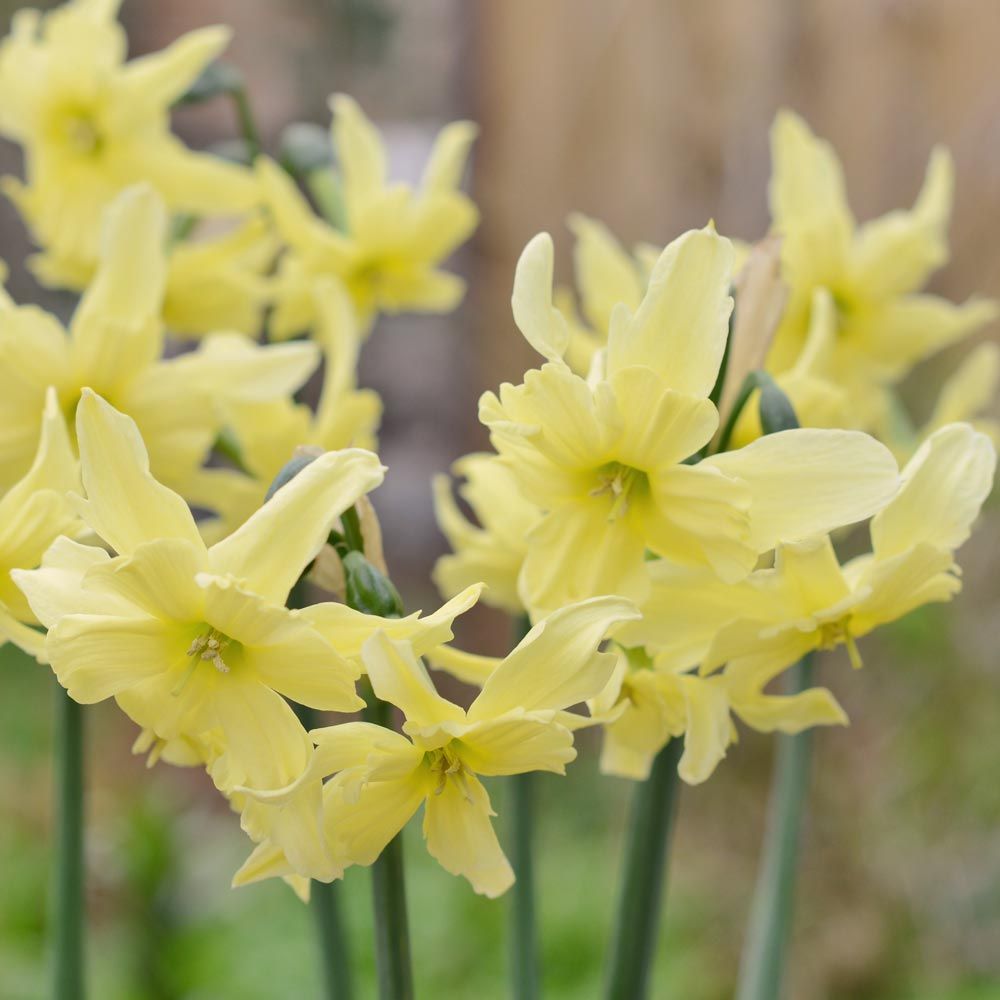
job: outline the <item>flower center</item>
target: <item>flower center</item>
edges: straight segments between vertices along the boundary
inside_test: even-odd
[[[843,642],[847,649],[851,665],[855,670],[863,666],[863,661],[855,640],[850,631],[850,615],[838,621],[823,623],[820,627],[820,636],[819,649],[830,650],[836,647],[839,643]]]
[[[434,795],[440,795],[443,791],[448,780],[454,781],[458,786],[463,796],[468,802],[473,803],[473,798],[468,783],[468,777],[470,773],[455,751],[449,746],[425,752],[425,760],[432,775],[436,777],[437,784],[434,791]]]
[[[648,477],[644,471],[614,461],[601,467],[597,472],[598,484],[589,494],[595,497],[607,495],[613,498],[608,518],[611,522],[628,513],[631,499],[648,489]]]
[[[229,674],[230,668],[223,657],[223,652],[233,643],[232,639],[213,627],[207,625],[204,631],[198,634],[191,642],[187,650],[187,655],[191,663],[172,693],[176,695],[181,692],[201,662],[211,662],[219,674]]]

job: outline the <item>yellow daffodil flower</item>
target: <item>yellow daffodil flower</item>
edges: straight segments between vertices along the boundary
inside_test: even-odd
[[[167,266],[165,256],[166,214],[161,200],[149,186],[139,185],[123,193],[108,210],[100,266],[65,331],[54,317],[32,306],[16,306],[8,300],[0,302],[0,485],[11,484],[25,473],[36,452],[47,390],[54,385],[64,413],[71,417],[84,387],[92,388],[138,422],[150,454],[154,473],[170,487],[186,493],[226,420],[226,406],[244,401],[265,402],[286,397],[307,379],[318,363],[319,349],[308,343],[260,347],[238,334],[211,336],[194,352],[161,361],[164,337],[160,314]]]
[[[250,785],[269,789],[295,780],[307,763],[308,741],[293,711],[281,695],[322,710],[352,711],[363,706],[353,684],[360,672],[285,604],[288,592],[321,547],[343,511],[381,481],[384,469],[373,454],[355,449],[322,455],[284,486],[238,531],[207,549],[184,500],[150,476],[146,451],[135,423],[88,390],[77,407],[77,428],[85,499],[77,505],[82,519],[116,554],[62,540],[42,569],[13,574],[36,616],[49,629],[44,650],[59,680],[75,700],[88,704],[116,696],[126,713],[135,705],[138,722],[166,741],[223,731],[227,751]]]
[[[467,711],[437,694],[429,677],[410,645],[378,632],[365,643],[362,657],[376,695],[403,710],[405,736],[368,723],[349,723],[312,732],[317,748],[311,779],[277,795],[286,803],[300,796],[305,785],[315,797],[317,776],[337,772],[323,787],[325,871],[351,864],[371,864],[423,803],[424,833],[429,851],[447,871],[467,878],[477,892],[493,897],[505,893],[515,878],[492,829],[490,799],[479,778],[542,770],[561,773],[575,756],[572,731],[562,724],[566,708],[595,695],[606,686],[617,661],[615,655],[596,651],[609,628],[636,615],[633,606],[619,598],[603,597],[565,608],[535,626],[510,655],[501,661]],[[292,859],[267,842],[259,846],[235,879],[237,884],[294,871]]]
[[[849,403],[844,412],[852,427],[867,428],[876,424],[886,404],[885,393],[919,362],[997,317],[996,303],[977,299],[960,306],[919,291],[930,275],[948,259],[946,230],[951,210],[954,167],[946,150],[936,149],[932,155],[922,191],[911,211],[896,211],[858,227],[848,206],[841,166],[831,145],[815,137],[799,116],[785,110],[776,117],[771,136],[773,168],[770,192],[773,231],[782,238],[782,270],[790,292],[786,311],[778,329],[766,365],[778,377],[794,368],[807,342],[816,289],[828,290],[835,312],[833,328],[820,374],[848,395]],[[809,397],[792,398],[802,424],[814,425]]]
[[[321,392],[316,411],[285,396],[265,401],[246,397],[225,399],[222,408],[225,425],[236,447],[243,470],[207,467],[194,476],[187,490],[188,499],[215,512],[219,517],[205,525],[206,538],[215,539],[241,525],[260,505],[275,477],[301,447],[334,450],[350,447],[375,448],[382,403],[376,391],[357,388],[357,361],[361,340],[352,304],[339,282],[321,278],[313,288],[317,320],[316,339],[322,347],[325,361]]]
[[[39,623],[11,576],[15,569],[33,569],[38,566],[45,552],[57,537],[75,533],[81,523],[66,494],[79,486],[77,463],[54,391],[50,390],[47,397],[37,454],[27,474],[0,498],[0,642],[10,641],[35,657],[43,658],[44,634],[34,628]]]
[[[173,334],[184,337],[199,337],[219,331],[236,332],[255,339],[261,332],[263,311],[269,302],[271,291],[267,275],[278,249],[277,241],[263,219],[254,217],[228,233],[203,239],[198,238],[173,244],[169,257],[162,312],[164,325]]]
[[[518,585],[523,602],[534,615],[600,593],[618,593],[640,601],[649,586],[643,558],[648,550],[678,563],[709,566],[730,583],[748,575],[760,554],[779,544],[867,517],[886,502],[898,486],[898,471],[890,453],[871,437],[848,431],[794,430],[763,437],[746,448],[688,464],[715,435],[719,415],[709,398],[726,344],[732,262],[731,244],[710,229],[688,232],[667,247],[654,266],[646,293],[635,313],[622,304],[613,310],[606,357],[588,381],[574,374],[562,360],[570,336],[564,317],[552,306],[552,241],[545,233],[530,241],[518,264],[512,301],[515,321],[528,341],[550,361],[539,370],[529,371],[520,386],[506,385],[480,399],[480,419],[489,427],[494,447],[510,469],[526,499],[544,512],[528,537],[528,550]]]
[[[750,580],[761,596],[751,612],[723,627],[712,640],[701,666],[707,672],[728,661],[727,673],[734,678],[764,683],[810,650],[846,645],[854,667],[861,664],[855,641],[880,625],[896,620],[925,603],[949,600],[962,586],[955,572],[954,551],[969,538],[972,524],[992,486],[997,454],[989,439],[965,424],[951,424],[937,431],[925,442],[903,470],[903,485],[898,495],[871,519],[872,551],[841,566],[827,536],[779,548],[774,569],[757,571]]]
[[[450,544],[452,552],[441,557],[434,567],[434,580],[445,597],[453,596],[476,581],[482,581],[487,587],[483,602],[513,614],[523,614],[524,608],[518,593],[518,578],[528,550],[527,536],[540,518],[541,512],[524,498],[510,469],[495,456],[487,454],[469,454],[452,465],[453,473],[466,479],[458,491],[478,519],[479,525],[471,523],[460,510],[452,494],[449,476],[439,475],[433,481],[435,508],[438,525]]]
[[[338,277],[348,289],[366,333],[377,312],[449,312],[458,305],[465,285],[456,275],[440,270],[440,264],[473,232],[479,217],[473,202],[458,189],[476,130],[468,121],[450,124],[439,135],[418,188],[387,181],[386,151],[376,129],[353,100],[345,95],[331,97],[333,141],[338,164],[344,214],[342,230],[317,217],[289,177],[274,163],[262,158],[257,169],[277,230],[288,248],[281,260],[276,291],[277,302],[271,323],[271,335],[281,340],[312,327],[315,315],[311,286],[318,277]]]
[[[24,216],[43,253],[33,259],[33,270],[43,283],[81,289],[90,281],[98,256],[102,212],[124,188],[142,180],[153,184],[172,211],[210,215],[243,213],[260,199],[252,171],[212,156],[191,152],[169,132],[169,108],[227,43],[231,33],[224,27],[212,27],[189,33],[164,50],[125,63],[126,36],[116,19],[119,0],[73,0],[46,14],[28,9],[15,13],[10,34],[0,45],[0,133],[24,147],[27,185],[7,177],[4,187]]]
[[[603,773],[642,781],[648,777],[654,758],[672,738],[684,738],[684,751],[677,767],[680,778],[691,785],[707,781],[738,735],[731,716],[760,731],[794,733],[818,725],[847,724],[846,715],[828,690],[816,687],[793,695],[764,694],[764,682],[739,683],[728,673],[705,677],[673,667],[668,657],[651,656],[640,649],[630,649],[621,653],[619,665],[610,685],[590,705],[592,716],[605,720],[600,766]]]

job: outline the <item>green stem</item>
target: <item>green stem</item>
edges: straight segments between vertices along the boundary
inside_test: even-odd
[[[807,730],[799,734],[778,736],[772,794],[762,859],[753,898],[746,940],[740,964],[737,1000],[776,1000],[780,997],[787,944],[791,928],[799,842],[808,784],[811,752],[811,732]],[[799,693],[812,684],[813,667],[812,656],[807,656],[788,672],[788,693]]]
[[[510,925],[510,951],[512,996],[518,1000],[536,1000],[540,995],[541,968],[535,911],[534,848],[534,811],[535,780],[531,772],[512,776],[508,781],[509,795],[507,806],[510,812],[510,847],[509,856],[516,878],[511,894]],[[531,628],[531,622],[526,614],[514,620],[513,641],[516,646]]]
[[[72,700],[61,686],[56,687],[56,845],[54,893],[55,908],[53,933],[54,957],[53,1000],[82,1000],[85,995],[84,976],[84,915],[83,804],[83,725],[82,706]]]
[[[241,134],[246,146],[251,162],[257,159],[262,150],[262,144],[245,85],[241,85],[233,88],[230,92],[236,111]]]
[[[534,776],[530,772],[512,776],[509,780],[512,835],[511,840],[510,859],[516,878],[512,893],[511,916],[511,972],[513,995],[517,1000],[536,1000],[540,995],[540,961],[536,930],[533,850],[534,830]]]
[[[677,767],[683,748],[683,740],[673,738],[656,756],[648,779],[635,787],[629,825],[625,857],[606,996],[610,1000],[644,1000],[649,994],[650,980],[667,873],[667,858],[675,814],[678,789]]]
[[[374,915],[375,919],[375,948],[380,1000],[412,1000],[414,994],[407,912],[402,831],[388,844],[371,867]],[[389,729],[392,725],[392,706],[372,696],[365,714],[366,720]]]
[[[346,930],[342,916],[341,897],[342,881],[326,883],[313,880],[310,886],[310,906],[318,933],[323,970],[324,996],[330,1000],[350,1000],[354,995]]]

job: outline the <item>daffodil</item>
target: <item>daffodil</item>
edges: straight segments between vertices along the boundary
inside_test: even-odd
[[[706,672],[728,662],[727,673],[735,682],[764,683],[809,651],[846,645],[853,666],[862,664],[855,640],[927,603],[950,600],[961,586],[955,565],[955,550],[966,541],[993,482],[997,454],[989,439],[966,424],[952,424],[938,430],[923,444],[903,470],[903,485],[896,497],[879,511],[871,521],[871,551],[841,566],[828,536],[780,547],[773,569],[756,571],[750,582],[760,593],[753,610],[721,628],[711,641],[701,665]]]
[[[169,257],[162,311],[164,325],[173,334],[184,337],[199,337],[220,331],[237,332],[256,339],[261,330],[263,311],[269,302],[271,291],[267,273],[277,252],[277,242],[262,218],[253,217],[236,228],[223,234],[178,242],[173,245]]]
[[[655,264],[645,295],[634,313],[621,303],[612,312],[606,356],[587,381],[572,372],[562,359],[570,337],[565,319],[551,303],[552,240],[544,233],[529,243],[517,266],[512,303],[515,321],[530,344],[550,360],[540,369],[527,372],[523,385],[503,385],[498,396],[487,392],[480,401],[480,418],[490,429],[491,441],[527,500],[544,513],[528,536],[528,550],[519,581],[520,598],[534,615],[600,593],[617,593],[638,600],[647,592],[646,551],[682,564],[708,566],[730,583],[750,573],[760,555],[777,545],[867,517],[886,502],[897,487],[898,470],[888,450],[873,439],[851,431],[793,430],[764,437],[743,449],[694,462],[715,433],[719,415],[709,399],[724,351],[730,310],[732,246],[711,229],[688,232],[666,248]]]
[[[360,346],[360,333],[351,303],[339,282],[321,278],[312,289],[318,318],[315,339],[322,347],[325,363],[321,392],[315,413],[309,406],[279,395],[267,401],[237,396],[222,401],[221,410],[226,432],[238,452],[241,469],[205,468],[192,477],[186,493],[190,500],[215,512],[218,517],[204,526],[210,539],[239,527],[260,505],[274,479],[299,448],[337,450],[348,447],[374,448],[383,403],[375,390],[357,388],[357,359]],[[210,340],[204,350],[210,357],[213,352]]]
[[[116,553],[61,540],[41,569],[13,574],[36,616],[49,629],[44,650],[59,680],[75,700],[88,704],[116,696],[125,711],[137,706],[138,722],[166,742],[187,736],[197,740],[218,729],[233,760],[251,786],[269,788],[293,781],[306,765],[309,747],[304,731],[283,695],[318,709],[351,711],[363,706],[353,686],[359,671],[284,603],[291,588],[321,547],[343,511],[382,480],[383,470],[375,455],[356,449],[320,455],[276,494],[236,532],[207,549],[184,499],[152,478],[143,442],[135,423],[90,391],[85,391],[76,410],[84,499],[77,504],[82,521]]]
[[[642,781],[648,778],[654,758],[671,739],[684,739],[684,750],[678,765],[679,776],[688,784],[698,784],[708,779],[737,737],[733,716],[757,731],[794,733],[819,725],[847,724],[847,717],[828,689],[814,688],[792,695],[764,694],[765,678],[742,682],[726,672],[707,677],[673,667],[668,656],[650,655],[640,648],[623,650],[612,682],[590,705],[593,716],[604,721],[600,766],[603,773]]]
[[[259,176],[278,231],[288,248],[281,260],[270,332],[279,340],[311,328],[316,317],[311,288],[318,277],[333,276],[345,283],[366,332],[376,312],[449,312],[457,306],[465,289],[461,278],[440,269],[441,263],[473,232],[479,215],[472,201],[458,189],[476,128],[469,122],[452,123],[440,133],[417,190],[403,183],[388,183],[385,147],[375,128],[352,99],[342,94],[331,98],[333,141],[337,160],[344,213],[342,230],[317,217],[287,174],[266,158],[259,161]]]
[[[52,316],[33,306],[16,306],[8,299],[0,301],[0,485],[10,485],[24,474],[36,454],[47,390],[53,385],[64,413],[71,418],[84,387],[90,387],[137,421],[150,454],[154,473],[170,487],[186,493],[226,420],[226,406],[244,401],[265,402],[286,397],[307,379],[319,361],[317,346],[307,343],[260,347],[235,333],[207,338],[195,352],[161,360],[164,342],[161,309],[167,267],[165,245],[167,219],[162,201],[150,187],[141,184],[124,192],[108,210],[100,265],[66,329]]]
[[[260,199],[251,171],[212,156],[191,152],[169,132],[169,109],[205,67],[226,45],[231,34],[227,28],[212,27],[189,33],[164,50],[125,63],[126,37],[116,18],[120,0],[73,0],[46,14],[28,9],[15,13],[10,34],[0,45],[0,133],[20,144],[24,150],[27,184],[8,178],[4,184],[44,252],[33,259],[34,272],[44,283],[81,289],[89,282],[98,260],[101,213],[123,189],[142,180],[154,185],[172,211],[209,215],[242,214]]]
[[[815,137],[801,118],[785,110],[778,115],[771,133],[773,171],[770,188],[772,230],[782,238],[782,270],[791,294],[767,361],[767,369],[778,376],[793,369],[807,341],[816,289],[827,289],[835,309],[834,329],[820,374],[848,394],[850,426],[868,428],[879,420],[886,405],[888,391],[919,362],[997,317],[996,303],[975,299],[961,306],[919,291],[930,275],[948,259],[946,230],[951,210],[954,166],[944,149],[934,150],[922,189],[912,211],[896,211],[857,227],[848,205],[841,166],[831,145]],[[802,423],[814,424],[808,398],[793,399]]]
[[[572,731],[563,724],[566,708],[595,695],[607,685],[617,660],[614,654],[596,651],[610,627],[636,615],[629,602],[606,596],[565,608],[538,624],[495,669],[467,711],[440,696],[410,645],[377,632],[364,644],[363,658],[375,695],[403,710],[405,735],[367,723],[348,723],[312,732],[317,748],[310,780],[263,800],[292,802],[310,785],[308,795],[316,796],[316,775],[337,772],[322,788],[325,872],[355,864],[371,864],[423,803],[424,835],[430,852],[448,872],[467,878],[477,892],[497,897],[509,888],[515,877],[492,828],[490,797],[479,778],[541,770],[561,773],[575,756]],[[267,842],[260,845],[236,878],[237,884],[294,871],[292,859]]]
[[[518,592],[518,578],[528,550],[527,536],[541,516],[538,509],[525,500],[510,469],[493,454],[469,454],[452,465],[452,472],[466,480],[459,488],[460,496],[471,508],[480,524],[472,524],[455,503],[449,477],[442,475],[435,477],[433,484],[437,520],[453,551],[441,557],[434,568],[434,579],[443,595],[450,597],[476,581],[482,581],[487,587],[484,602],[515,615],[524,611]]]
[[[37,454],[27,474],[0,498],[0,642],[10,641],[36,657],[43,657],[44,634],[35,629],[39,622],[10,575],[15,569],[35,569],[53,541],[60,536],[75,533],[80,522],[67,496],[67,492],[78,487],[77,463],[54,391],[50,390],[46,402]]]

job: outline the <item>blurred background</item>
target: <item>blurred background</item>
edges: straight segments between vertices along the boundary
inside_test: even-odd
[[[543,228],[556,236],[560,277],[569,279],[568,212],[580,210],[607,222],[625,244],[665,242],[712,217],[725,234],[754,239],[766,230],[767,130],[777,108],[791,105],[839,149],[854,210],[861,219],[913,202],[932,145],[948,144],[958,163],[952,261],[932,289],[957,300],[976,292],[1000,297],[1000,68],[1000,6],[993,0],[715,0],[502,0],[174,0],[169,4],[126,0],[123,13],[135,54],[158,48],[195,26],[225,21],[237,31],[228,56],[246,72],[260,126],[272,143],[292,119],[327,124],[326,95],[350,91],[387,134],[397,176],[415,179],[439,126],[461,116],[481,124],[470,183],[484,221],[454,265],[470,280],[469,297],[454,317],[386,319],[365,349],[361,379],[386,399],[381,452],[391,474],[377,496],[391,566],[410,608],[436,604],[427,573],[444,546],[431,514],[429,476],[487,441],[475,418],[478,395],[536,363],[510,321],[509,298],[514,261],[528,238]],[[952,606],[924,610],[864,643],[866,670],[852,674],[841,651],[822,666],[853,720],[851,729],[818,733],[788,996],[796,1000],[994,1000],[1000,997],[1000,614],[1000,511],[994,501],[962,559],[966,589]],[[95,1000],[258,1000],[319,996],[310,915],[280,883],[230,891],[229,879],[249,848],[235,821],[202,774],[144,764],[129,755],[133,728],[111,705],[88,710],[90,975]],[[762,830],[773,741],[747,731],[710,783],[683,791],[654,996],[717,1000],[731,997]],[[0,660],[0,999],[23,1000],[43,996],[50,819],[51,675],[6,648]],[[542,777],[541,879],[546,996],[596,998],[616,879],[629,784],[597,775],[595,746],[586,740],[568,778]],[[505,997],[506,902],[485,902],[429,860],[412,825],[409,887],[418,993],[434,998]],[[362,997],[374,994],[367,872],[351,869],[344,887]],[[0,203],[0,255],[9,263],[14,297],[51,303],[23,270],[26,236],[10,204]],[[232,108],[220,102],[177,113],[177,130],[197,148],[237,132]],[[483,652],[504,652],[510,624],[484,609],[461,632],[465,646]],[[969,344],[918,371],[907,392],[917,414],[929,412],[937,386]],[[0,148],[1,172],[20,171],[16,150]],[[503,833],[503,789],[493,791]],[[3,29],[17,4],[2,0]]]

